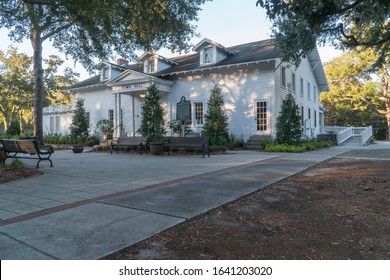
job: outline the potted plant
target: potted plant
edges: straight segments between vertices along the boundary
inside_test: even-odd
[[[100,130],[103,134],[104,135],[104,139],[107,143],[108,145],[108,140],[110,140],[112,139],[113,131],[113,126],[111,121],[107,119],[101,119],[103,120],[99,120],[96,125],[96,129]]]
[[[164,137],[166,133],[163,115],[164,115],[161,98],[157,88],[157,85],[154,83],[148,87],[146,96],[145,101],[142,106],[142,120],[141,125],[139,131],[144,137],[148,137],[150,142],[150,150],[152,154],[161,155],[163,151],[162,146],[164,141]]]

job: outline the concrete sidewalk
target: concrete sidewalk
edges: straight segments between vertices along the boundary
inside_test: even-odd
[[[45,162],[41,163],[44,175],[8,183],[0,185],[0,259],[97,259],[142,240],[188,219],[232,201],[282,179],[302,171],[318,163],[353,149],[390,149],[389,142],[361,148],[344,146],[299,154],[267,153],[248,151],[229,152],[223,155],[212,155],[209,159],[198,156],[171,156],[159,157],[149,155],[127,154],[88,153],[74,154],[69,151],[59,151],[52,155],[54,167],[50,168]],[[26,160],[25,164],[34,168],[34,161]]]

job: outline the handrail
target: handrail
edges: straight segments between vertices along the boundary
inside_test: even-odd
[[[337,141],[338,145],[342,144],[344,142],[349,139],[349,138],[353,136],[353,131],[352,127],[348,127],[350,128],[345,128],[345,129],[339,132],[338,131],[337,137]]]
[[[361,143],[359,143],[363,146],[366,145],[371,138],[372,138],[373,132],[372,126],[370,126],[365,129],[365,130],[361,132]]]

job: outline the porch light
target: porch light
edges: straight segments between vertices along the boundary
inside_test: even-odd
[[[146,93],[145,92],[141,92],[140,94],[140,98],[145,98],[146,97]]]

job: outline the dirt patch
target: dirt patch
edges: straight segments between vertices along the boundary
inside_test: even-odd
[[[16,180],[21,179],[32,176],[41,175],[44,173],[41,170],[33,169],[22,167],[23,168],[14,169],[7,165],[1,165],[0,163],[0,184]]]
[[[358,153],[350,152],[342,157],[331,159],[301,173],[283,180],[242,199],[214,210],[202,216],[181,224],[109,256],[105,259],[277,259],[390,259],[390,161],[377,159],[385,158],[390,151],[366,151]],[[372,155],[376,160],[367,160]]]

